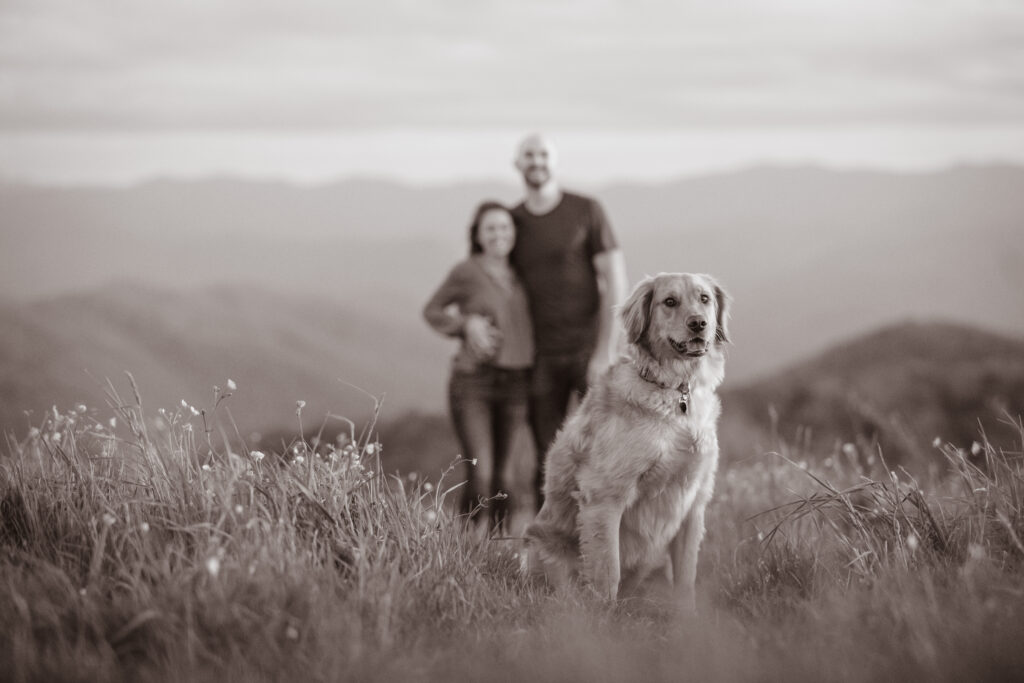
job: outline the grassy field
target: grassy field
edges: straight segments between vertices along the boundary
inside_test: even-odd
[[[112,412],[86,408],[51,412],[25,439],[9,442],[0,464],[0,677],[11,681],[142,680],[741,680],[1024,680],[1024,467],[1021,453],[999,451],[983,439],[967,450],[936,442],[931,450],[942,474],[921,482],[853,444],[837,444],[835,452],[810,454],[778,441],[771,452],[732,459],[720,472],[699,571],[699,615],[681,615],[652,588],[650,599],[604,603],[582,589],[560,596],[523,577],[518,540],[481,538],[448,511],[457,469],[426,479],[385,474],[373,425],[351,425],[348,438],[327,444],[296,442],[284,453],[250,451],[233,432],[225,401],[235,387],[228,385],[204,412],[187,405],[148,413],[137,395],[124,399],[111,390]]]

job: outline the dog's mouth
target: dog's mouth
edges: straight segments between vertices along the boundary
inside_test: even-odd
[[[686,356],[695,357],[703,356],[707,353],[709,342],[701,337],[694,337],[684,341],[678,341],[670,337],[669,340],[671,346],[676,352]]]

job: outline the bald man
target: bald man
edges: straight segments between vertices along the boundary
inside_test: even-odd
[[[581,397],[592,382],[615,361],[618,351],[618,328],[613,311],[625,301],[628,286],[624,259],[602,207],[592,198],[562,190],[555,177],[556,152],[549,140],[537,134],[526,137],[518,147],[515,163],[525,182],[525,199],[511,210],[517,226],[516,244],[511,256],[528,293],[534,330],[536,355],[531,384],[530,421],[538,455],[535,487],[538,510],[542,502],[543,462],[547,451],[568,412],[572,399]]]

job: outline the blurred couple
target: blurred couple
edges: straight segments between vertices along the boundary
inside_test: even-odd
[[[505,472],[515,435],[528,423],[538,457],[532,480],[536,510],[542,503],[543,459],[566,415],[594,379],[617,358],[618,332],[613,310],[625,300],[627,284],[624,258],[602,207],[595,199],[563,190],[556,179],[556,150],[543,135],[527,136],[517,147],[515,165],[524,180],[525,198],[512,208],[490,200],[478,205],[469,227],[469,257],[455,265],[425,306],[424,317],[440,333],[462,339],[453,363],[449,385],[449,404],[453,425],[467,462],[468,480],[462,491],[461,508],[483,525],[502,527],[517,503],[508,499]]]

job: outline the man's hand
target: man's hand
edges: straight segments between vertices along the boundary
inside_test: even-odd
[[[617,248],[596,254],[593,259],[600,296],[600,316],[596,349],[588,365],[587,384],[592,385],[608,366],[614,363],[617,357],[620,342],[619,323],[616,313],[626,299],[626,292],[628,285],[625,262],[622,252]]]
[[[463,329],[467,347],[471,354],[478,360],[486,360],[492,358],[496,353],[501,340],[500,332],[487,318],[472,313],[466,318]]]
[[[593,354],[589,361],[587,371],[587,380],[588,386],[593,386],[606,369],[612,365],[615,359],[614,354],[598,351]]]

